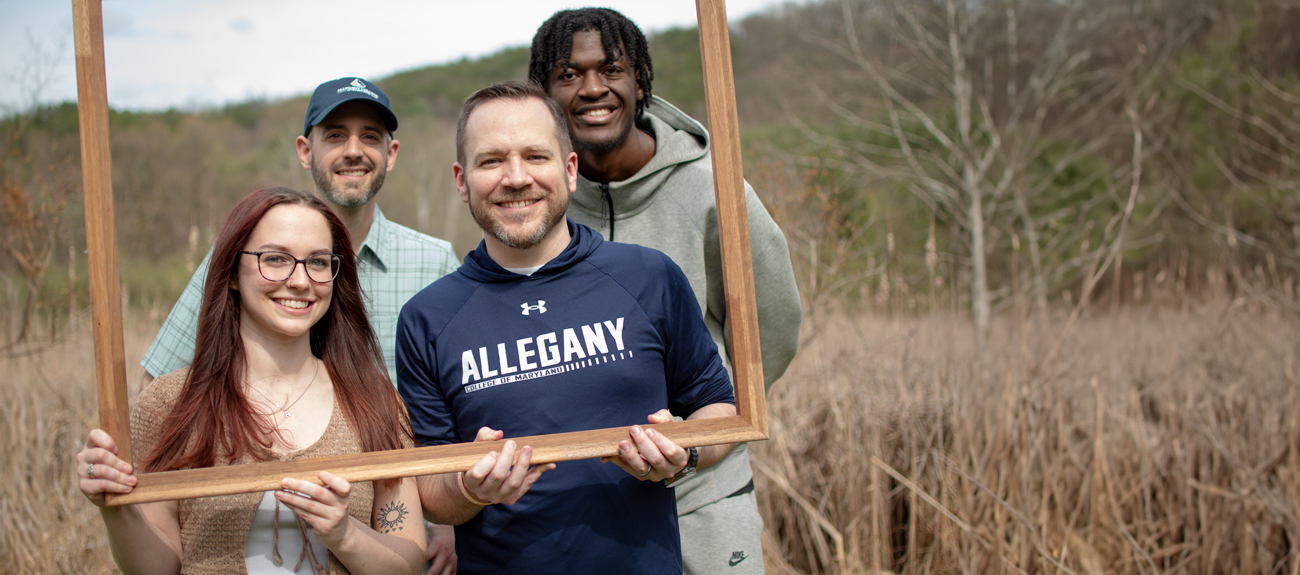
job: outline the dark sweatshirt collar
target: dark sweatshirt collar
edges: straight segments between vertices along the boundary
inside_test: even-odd
[[[491,258],[488,253],[485,240],[481,241],[477,248],[467,255],[459,271],[472,280],[487,283],[518,281],[555,275],[560,273],[585,259],[604,241],[600,235],[586,226],[574,222],[566,217],[566,221],[571,237],[570,242],[562,252],[544,265],[536,272],[529,276],[525,276],[506,270]]]

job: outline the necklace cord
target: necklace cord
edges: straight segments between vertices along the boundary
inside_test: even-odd
[[[317,360],[316,367],[312,378],[297,398],[291,403],[287,404],[282,407],[276,407],[272,414],[276,412],[281,412],[285,414],[285,417],[290,417],[288,410],[301,400],[314,383],[318,376],[321,362]],[[250,384],[248,387],[260,395],[274,406],[275,402],[255,387]]]

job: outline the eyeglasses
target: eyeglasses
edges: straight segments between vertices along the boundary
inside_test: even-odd
[[[266,280],[274,282],[282,282],[288,280],[293,274],[298,264],[302,264],[310,280],[320,284],[330,283],[337,275],[341,266],[341,256],[337,254],[327,253],[312,255],[304,259],[298,259],[287,253],[279,251],[268,251],[254,252],[240,250],[241,254],[255,255],[258,259],[259,272]]]

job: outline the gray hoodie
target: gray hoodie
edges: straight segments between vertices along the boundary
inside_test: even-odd
[[[639,124],[656,138],[656,153],[649,163],[627,180],[608,184],[608,191],[613,203],[614,233],[611,239],[609,216],[601,185],[580,176],[567,216],[601,233],[606,239],[652,247],[670,256],[686,273],[714,340],[722,351],[724,365],[731,373],[730,348],[725,339],[727,320],[708,133],[702,125],[662,99],[652,96]],[[783,374],[797,351],[802,311],[785,238],[747,181],[745,189],[765,381],[767,388]],[[723,461],[676,487],[679,515],[721,499],[744,487],[752,478],[746,444],[737,445]]]

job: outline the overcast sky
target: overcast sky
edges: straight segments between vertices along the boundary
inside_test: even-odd
[[[590,5],[568,0],[372,0],[367,2],[328,0],[103,0],[108,100],[117,109],[152,110],[209,106],[256,97],[276,97],[306,93],[325,80],[348,75],[377,78],[402,70],[492,53],[504,47],[527,44],[539,25],[557,9]],[[0,114],[27,108],[34,101],[55,102],[77,98],[70,0],[0,0]],[[696,23],[694,0],[643,0],[606,3],[625,14],[648,32]],[[733,21],[764,8],[780,4],[780,0],[727,0],[728,18]]]

